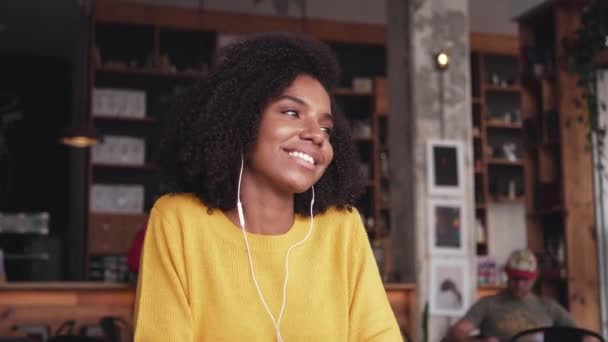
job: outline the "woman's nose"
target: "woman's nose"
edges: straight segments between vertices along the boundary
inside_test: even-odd
[[[305,124],[305,126],[301,132],[300,137],[305,140],[309,140],[316,145],[321,145],[324,141],[326,137],[325,133],[322,130],[318,123],[311,120]]]

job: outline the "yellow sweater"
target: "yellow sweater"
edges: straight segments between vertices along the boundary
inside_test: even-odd
[[[192,341],[276,341],[275,329],[269,316],[259,298],[252,280],[242,231],[218,209],[209,214],[205,205],[191,195],[168,195],[158,199],[151,212],[144,244],[137,295],[135,341],[187,342]],[[403,341],[390,306],[360,217],[356,210],[352,212],[330,209],[324,214],[315,216],[313,232],[306,242],[291,251],[285,311],[281,324],[281,334],[285,342],[300,341]],[[293,227],[283,235],[248,235],[256,277],[270,310],[276,318],[281,306],[286,252],[289,247],[303,238],[309,230],[309,218],[297,216]]]

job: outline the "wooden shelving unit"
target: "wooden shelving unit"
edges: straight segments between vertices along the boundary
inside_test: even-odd
[[[106,122],[111,123],[120,123],[127,124],[131,123],[138,124],[158,124],[158,119],[150,117],[142,118],[115,117],[107,116],[97,116],[93,119],[98,123],[102,123]]]
[[[172,72],[166,70],[151,68],[139,68],[127,67],[105,66],[100,66],[95,69],[99,73],[109,73],[122,74],[134,76],[150,77],[169,78],[199,78],[203,77],[207,74],[201,71],[199,72],[190,71]]]
[[[390,205],[388,191],[389,191],[388,160],[381,160],[388,157],[387,131],[388,119],[386,104],[387,81],[383,78],[372,78],[372,91],[358,91],[348,88],[340,88],[334,92],[340,105],[345,111],[353,127],[353,136],[358,148],[363,170],[368,170],[363,172],[368,179],[365,193],[361,198],[357,206],[361,214],[373,246],[381,257],[379,265],[385,279],[389,279],[392,269],[392,264],[390,260],[390,252],[391,244],[388,238],[390,229],[389,224]]]
[[[512,93],[519,94],[521,91],[521,87],[518,85],[504,85],[506,86],[491,84],[484,84],[483,86],[485,91],[488,92],[495,92]]]
[[[89,172],[90,198],[88,219],[87,275],[89,280],[117,282],[129,281],[126,265],[126,253],[137,232],[147,222],[147,214],[159,191],[158,175],[155,165],[161,123],[167,108],[166,100],[205,75],[215,50],[217,33],[193,27],[175,27],[164,25],[151,18],[135,23],[130,22],[134,16],[145,16],[150,6],[129,6],[130,18],[112,17],[105,9],[119,5],[111,1],[96,1],[92,24],[91,52],[93,51],[90,67],[91,82],[90,87],[91,99],[96,89],[109,89],[113,91],[136,91],[145,93],[145,114],[134,115],[130,112],[109,115],[96,109],[91,102],[91,116],[101,135],[137,139],[144,142],[145,154],[143,163],[138,164],[115,161],[94,161],[91,154]],[[143,209],[123,208],[101,212],[94,211],[93,187],[98,185],[109,186],[135,186],[143,188]],[[127,195],[122,195],[123,203]]]
[[[581,90],[577,86],[577,77],[568,71],[563,41],[577,30],[585,1],[563,2],[554,1],[537,10],[518,18],[521,59],[524,63],[522,82],[523,114],[526,147],[524,153],[526,188],[530,190],[526,197],[528,246],[540,256],[540,279],[537,285],[541,294],[553,297],[567,307],[580,326],[596,331],[601,331],[597,245],[595,228],[592,164],[592,158],[586,137],[588,125],[569,122],[572,115],[581,116],[583,122],[587,122],[588,111],[582,98]]]
[[[476,33],[471,35],[471,53],[472,113],[473,129],[472,138],[474,157],[475,203],[476,203],[475,216],[477,227],[481,227],[482,231],[477,230],[477,255],[485,255],[489,253],[489,230],[488,211],[492,209],[492,204],[521,202],[524,194],[523,181],[522,137],[521,104],[521,86],[519,82],[519,67],[517,43],[516,37],[508,37],[503,35],[483,34]],[[511,148],[504,147],[508,144],[514,144]],[[500,44],[494,44],[497,40]]]
[[[382,30],[377,30],[377,26],[340,24],[312,19],[311,24],[302,26],[300,20],[265,16],[247,16],[203,10],[127,3],[110,0],[97,0],[95,4],[93,19],[92,60],[90,64],[91,94],[96,87],[146,91],[146,112],[144,117],[130,117],[94,115],[92,120],[102,135],[127,135],[145,140],[146,155],[143,165],[126,165],[114,162],[104,163],[90,161],[89,169],[89,189],[95,184],[136,184],[144,187],[144,212],[135,214],[89,212],[87,261],[89,269],[94,258],[125,257],[126,244],[105,242],[106,247],[97,241],[102,236],[109,236],[99,230],[121,231],[120,238],[129,242],[147,219],[147,212],[154,202],[159,186],[154,163],[166,104],[164,100],[206,75],[223,34],[235,35],[262,31],[285,30],[293,31],[294,27],[326,41],[335,51],[341,66],[343,78],[334,93],[351,123],[364,122],[369,126],[365,134],[353,135],[362,162],[368,166],[366,189],[357,206],[362,215],[381,269],[386,274],[391,272],[390,249],[392,244],[388,240],[390,204],[389,197],[387,130],[388,118],[386,81],[382,78],[386,73],[386,49]],[[352,86],[354,78],[365,78],[371,81],[370,89],[357,89]],[[89,273],[90,280],[101,280]]]
[[[157,168],[152,164],[134,165],[129,164],[113,163],[92,163],[93,167],[98,168],[116,169],[118,170],[123,169],[138,170],[149,171],[153,171]]]

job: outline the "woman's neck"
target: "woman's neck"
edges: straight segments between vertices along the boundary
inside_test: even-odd
[[[293,226],[294,220],[294,198],[293,194],[289,194],[277,192],[272,186],[265,187],[250,181],[245,177],[242,179],[240,199],[242,204],[246,226],[246,230],[251,233],[266,235],[278,235],[286,233]],[[228,217],[238,225],[240,225],[236,208],[227,212]]]

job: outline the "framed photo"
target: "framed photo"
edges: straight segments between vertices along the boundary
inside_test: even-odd
[[[431,271],[430,284],[430,313],[434,315],[451,316],[456,316],[460,317],[465,314],[469,306],[469,268],[465,258],[438,259],[436,258],[431,260],[430,273]]]
[[[464,193],[463,144],[459,141],[449,140],[429,140],[427,143],[427,156],[428,190],[430,195],[462,196]]]
[[[467,245],[467,230],[466,213],[463,200],[451,199],[428,199],[428,215],[429,249],[432,255],[465,255],[465,249]]]

